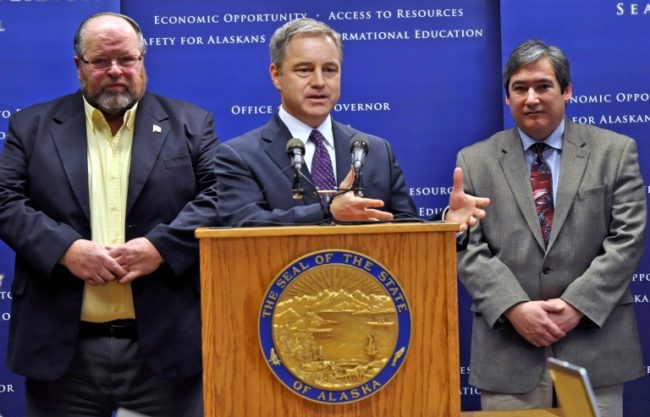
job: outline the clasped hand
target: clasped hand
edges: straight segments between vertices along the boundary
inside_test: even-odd
[[[95,242],[83,239],[76,240],[63,255],[60,261],[72,274],[91,285],[105,285],[109,282],[116,281],[122,284],[129,282],[141,276],[152,273],[162,264],[163,260],[159,252],[148,239],[141,237],[116,246],[103,246]]]
[[[582,318],[583,314],[560,298],[525,302],[517,304],[508,310],[505,315],[518,333],[531,344],[537,347],[544,347],[552,345],[567,335],[570,331],[574,329]]]

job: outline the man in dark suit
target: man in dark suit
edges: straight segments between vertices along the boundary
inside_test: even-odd
[[[217,149],[218,210],[223,223],[237,226],[248,225],[318,224],[333,218],[339,221],[363,221],[405,219],[417,220],[415,206],[408,193],[403,173],[388,142],[376,136],[366,135],[369,149],[363,168],[364,198],[350,191],[337,194],[329,204],[322,204],[316,193],[316,188],[331,190],[338,184],[340,189],[349,189],[354,183],[354,173],[351,169],[350,140],[358,131],[333,120],[329,113],[339,99],[342,56],[342,48],[339,34],[322,22],[305,18],[289,22],[275,31],[270,43],[271,60],[270,71],[271,80],[281,95],[281,109],[266,125],[220,145]],[[462,189],[462,173],[458,168],[454,174],[454,189],[446,219],[460,224],[463,231],[484,216],[482,208],[488,204],[488,200],[465,195]],[[298,138],[305,146],[305,163],[302,167],[304,198],[300,200],[292,199],[293,169],[285,148],[290,138]],[[321,187],[323,155],[329,171],[329,181]]]
[[[146,92],[145,43],[139,25],[127,16],[102,12],[83,21],[75,37],[75,59],[82,91],[16,112],[10,121],[8,138],[0,157],[0,237],[17,252],[7,365],[14,372],[26,376],[27,416],[110,416],[119,406],[153,416],[202,416],[198,245],[193,235],[194,228],[216,223],[215,196],[209,193],[214,181],[214,150],[217,144],[212,115],[196,106]]]
[[[465,191],[490,197],[492,202],[489,214],[471,233],[467,250],[459,253],[459,276],[473,300],[473,322],[470,383],[482,389],[481,400],[483,409],[506,409],[551,407],[553,394],[546,361],[549,355],[586,367],[603,417],[623,416],[622,395],[624,382],[641,377],[644,373],[630,282],[642,253],[646,226],[646,204],[636,145],[631,138],[592,126],[576,125],[565,118],[565,107],[572,94],[569,62],[559,49],[538,41],[526,41],[510,54],[503,77],[507,103],[517,126],[462,150],[458,156],[458,163],[465,171]]]

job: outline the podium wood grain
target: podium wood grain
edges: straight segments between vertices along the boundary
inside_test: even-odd
[[[380,224],[359,226],[307,226],[274,228],[198,229],[196,235],[200,239],[201,265],[203,351],[205,417],[271,417],[276,416],[299,417],[334,416],[395,417],[460,417],[460,403],[455,236],[456,224]],[[283,385],[271,372],[261,352],[258,337],[258,319],[261,302],[269,285],[283,268],[298,258],[312,252],[329,249],[356,251],[379,262],[398,280],[408,299],[412,323],[412,336],[408,353],[401,369],[391,381],[377,393],[360,401],[341,405],[316,403],[302,398]]]
[[[520,410],[498,411],[470,411],[461,413],[461,417],[562,417],[563,415],[561,409],[553,408],[555,409],[538,409]]]

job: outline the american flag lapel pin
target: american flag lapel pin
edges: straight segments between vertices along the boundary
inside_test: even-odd
[[[152,128],[152,132],[155,133],[162,133],[162,128],[158,125],[154,124]]]

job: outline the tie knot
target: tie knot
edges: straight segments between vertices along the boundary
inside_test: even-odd
[[[530,145],[530,149],[538,155],[545,151],[543,150],[546,149],[546,144],[543,142],[539,142],[537,143],[532,143],[534,144]]]
[[[324,141],[325,140],[322,134],[317,130],[312,130],[308,139],[309,140],[310,140],[316,144],[322,144]]]
[[[548,146],[544,143],[536,143],[532,145],[531,145],[529,149],[530,149],[535,153],[537,157],[542,158],[543,156],[543,152],[546,148]]]

